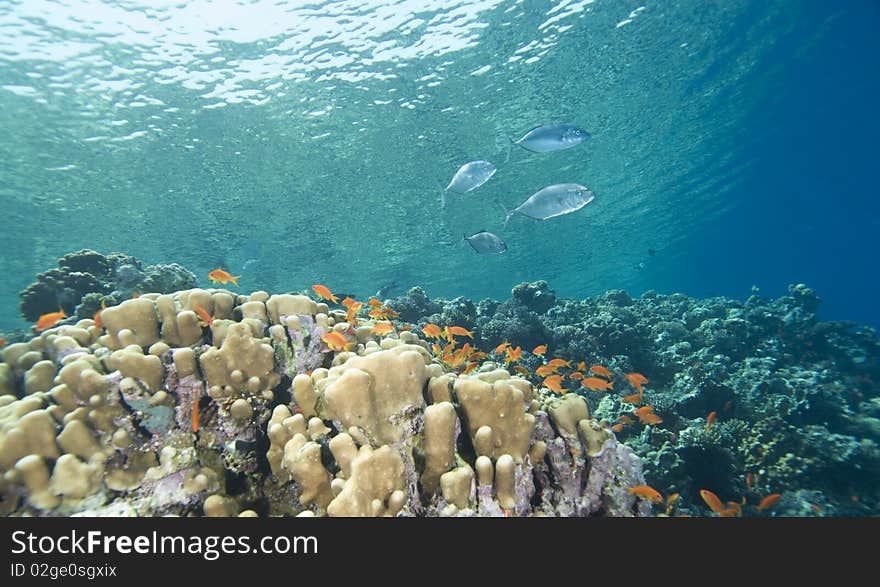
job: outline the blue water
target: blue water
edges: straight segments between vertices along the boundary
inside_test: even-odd
[[[242,277],[242,289],[294,290],[319,282],[365,295],[393,281],[399,289],[420,284],[431,296],[506,297],[513,284],[545,278],[561,296],[588,296],[616,288],[745,298],[756,285],[767,297],[782,294],[789,283],[806,282],[824,299],[821,317],[880,325],[876,304],[877,278],[876,98],[880,84],[880,6],[868,0],[837,3],[802,1],[658,2],[574,1],[386,2],[318,2],[306,5],[268,2],[8,2],[0,6],[0,175],[0,196],[4,217],[0,240],[0,328],[22,327],[17,293],[64,254],[84,247],[133,254],[148,263],[177,262],[193,270],[207,287],[207,272],[221,264]],[[499,203],[512,208],[546,184],[582,182],[597,193],[596,201],[574,214],[538,224],[516,217],[505,229]],[[507,140],[541,122],[574,121],[595,134],[585,146],[543,156],[516,150],[509,164],[502,166]],[[500,163],[496,178],[440,211],[438,190],[462,163],[481,157]],[[483,229],[495,231],[509,243],[508,254],[478,257],[459,237]]]

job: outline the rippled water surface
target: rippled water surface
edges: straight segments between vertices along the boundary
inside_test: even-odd
[[[826,298],[831,314],[879,323],[869,292],[877,285],[868,265],[877,245],[871,148],[878,117],[869,115],[878,84],[877,4],[870,2],[827,3],[791,1],[426,1],[224,2],[24,1],[0,3],[0,197],[4,214],[0,326],[17,321],[17,293],[61,255],[80,248],[125,252],[151,263],[177,261],[203,276],[218,265],[243,275],[241,289],[300,289],[317,282],[365,296],[392,282],[400,289],[419,283],[433,296],[503,297],[522,280],[545,279],[563,296],[584,296],[615,288],[745,296],[753,283],[776,292],[793,281],[806,281]],[[502,206],[513,207],[546,184],[580,182],[596,192],[596,200],[577,213],[541,223],[515,216],[505,228]],[[505,165],[508,142],[541,122],[572,121],[594,133],[584,146],[539,156],[516,148]],[[460,165],[475,159],[490,159],[500,170],[487,184],[440,207],[440,190]],[[460,237],[483,229],[497,232],[510,247],[504,255],[478,256]]]

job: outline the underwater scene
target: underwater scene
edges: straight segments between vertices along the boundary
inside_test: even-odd
[[[0,4],[0,273],[0,512],[5,516],[763,517],[867,517],[880,515],[880,357],[877,260],[880,229],[876,169],[880,83],[880,3],[868,0],[636,0],[14,0]]]

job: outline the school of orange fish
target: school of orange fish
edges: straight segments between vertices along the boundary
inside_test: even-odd
[[[546,359],[548,344],[541,344],[531,350],[532,355],[541,358],[542,364],[531,372],[521,364],[523,349],[504,341],[489,353],[480,351],[469,342],[460,345],[456,337],[474,339],[473,332],[456,325],[440,325],[429,323],[420,332],[432,342],[431,349],[435,358],[449,370],[462,374],[469,374],[478,368],[482,362],[491,358],[528,380],[560,395],[582,388],[594,392],[615,391],[616,375],[603,365],[588,365],[584,360],[573,365],[572,361],[559,358]],[[333,330],[322,335],[322,340],[330,350],[337,352],[353,350],[356,346],[355,329],[366,310],[366,318],[373,321],[371,332],[379,337],[409,330],[409,324],[395,325],[394,321],[400,315],[373,296],[365,303],[346,296],[341,302],[325,285],[315,284],[312,289],[319,300],[326,300],[346,307],[346,318],[349,328],[342,331]],[[631,415],[623,414],[609,428],[616,433],[622,433],[627,426],[656,426],[663,423],[663,419],[655,413],[653,405],[643,405],[632,410]],[[717,495],[708,489],[700,489],[699,494],[711,511],[718,517],[741,517],[747,504],[745,495],[740,500],[723,503]],[[673,515],[680,493],[672,493],[664,499],[661,493],[646,484],[628,488],[630,493],[655,504],[665,502],[664,515]],[[630,392],[620,398],[621,403],[637,406],[643,403],[643,386],[648,384],[647,378],[636,372],[622,374]],[[68,316],[60,307],[59,311],[41,315],[34,327],[37,333],[50,328]],[[238,285],[237,280],[242,276],[233,276],[221,268],[208,272],[208,278],[214,283]],[[774,493],[764,496],[753,510],[758,513],[772,509],[782,497],[779,493]],[[203,327],[210,327],[214,320],[205,309],[196,306],[195,311]],[[194,432],[199,432],[199,397],[195,397],[192,409],[192,427]],[[707,415],[704,431],[708,432],[717,418],[717,412],[712,411]],[[94,316],[95,327],[102,329],[101,313],[105,306],[104,301]],[[746,488],[751,491],[754,475],[748,472],[745,479]],[[0,348],[6,344],[6,339],[0,339]]]

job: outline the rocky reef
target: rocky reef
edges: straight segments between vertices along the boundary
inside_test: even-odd
[[[295,294],[270,295],[260,291],[246,295],[193,288],[169,294],[147,293],[101,310],[99,325],[91,318],[67,321],[3,349],[0,378],[0,509],[5,515],[362,516],[641,516],[651,514],[650,501],[628,490],[644,483],[641,460],[591,415],[587,401],[575,395],[559,398],[487,360],[467,375],[452,371],[432,353],[432,346],[400,322],[392,332],[376,334],[375,320]]]
[[[559,300],[545,282],[517,285],[508,301],[483,300],[475,305],[463,299],[423,301],[428,298],[418,287],[388,303],[428,309],[422,316],[408,316],[419,327],[454,316],[475,327],[476,346],[489,349],[504,342],[527,349],[547,343],[549,356],[606,367],[616,375],[614,391],[592,391],[578,385],[569,388],[587,399],[592,414],[604,423],[618,424],[616,436],[643,459],[646,482],[667,494],[680,496],[672,511],[693,515],[710,514],[698,492],[706,488],[724,499],[741,503],[745,515],[850,516],[876,515],[880,501],[880,386],[880,344],[874,330],[854,323],[818,320],[819,297],[804,284],[790,286],[788,296],[764,300],[756,293],[743,302],[725,298],[694,299],[681,294],[663,295],[650,291],[635,300],[624,291],[610,291],[592,300]],[[651,405],[664,422],[656,426],[639,424],[635,416],[637,406],[623,400],[635,391],[622,375],[635,372],[648,378],[640,404]],[[775,508],[757,510],[763,496],[781,494]],[[521,363],[533,369],[544,361],[525,351]],[[542,378],[529,377],[537,386]]]

